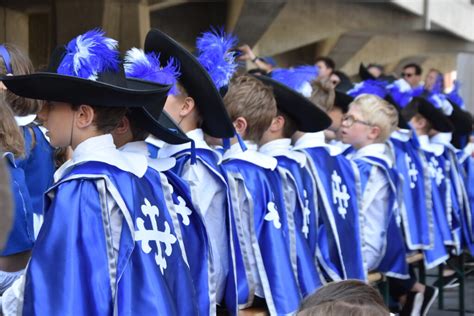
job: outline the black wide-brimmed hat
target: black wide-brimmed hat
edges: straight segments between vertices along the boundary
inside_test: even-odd
[[[410,129],[410,127],[404,117],[403,117],[401,108],[393,98],[390,94],[387,94],[384,99],[389,103],[393,105],[396,109],[398,114],[398,127],[402,129]]]
[[[350,103],[352,103],[354,99],[352,96],[350,96],[343,92],[336,90],[335,91],[335,95],[334,106],[340,109],[343,113],[347,113],[348,112]]]
[[[374,80],[378,79],[369,72],[367,67],[362,63],[360,63],[359,70],[358,75],[359,73],[359,76],[362,81],[369,80]]]
[[[148,104],[153,104],[161,111],[165,103],[170,86],[166,86],[144,81],[127,81],[121,63],[117,63],[116,69],[96,73],[94,77],[86,78],[58,73],[58,69],[61,65],[68,52],[67,47],[63,46],[57,48],[52,54],[47,72],[39,72],[27,75],[11,76],[5,76],[0,79],[10,91],[17,95],[27,98],[60,102],[108,107],[126,107],[130,108],[139,107]]]
[[[408,121],[416,114],[418,113],[427,119],[431,123],[432,128],[440,132],[453,132],[453,126],[448,118],[441,110],[437,108],[429,101],[422,97],[416,97],[402,110],[402,114],[405,120]]]
[[[265,84],[272,87],[278,109],[280,110],[289,116],[294,120],[299,131],[306,132],[316,132],[324,130],[330,126],[332,122],[329,116],[308,99],[298,92],[290,88],[285,85],[266,76],[253,76],[260,80]]]
[[[174,40],[167,35],[157,29],[153,29],[148,32],[145,42],[145,53],[154,52],[159,53],[160,61],[164,64],[171,58],[175,58],[179,61],[181,74],[179,81],[189,94],[195,101],[203,121],[202,126],[203,130],[211,136],[219,138],[228,138],[234,136],[234,128],[226,110],[221,96],[207,72],[193,55]]]

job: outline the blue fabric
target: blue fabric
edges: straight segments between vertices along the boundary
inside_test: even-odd
[[[433,233],[430,229],[429,224],[433,217],[430,209],[428,209],[425,189],[424,166],[420,158],[418,148],[414,147],[412,141],[401,141],[397,139],[391,138],[390,141],[392,143],[395,154],[395,168],[403,177],[402,187],[404,208],[406,213],[402,212],[402,221],[404,228],[407,245],[410,250],[416,250],[430,247],[433,241]]]
[[[265,297],[270,310],[274,309],[276,314],[280,315],[294,313],[298,308],[301,299],[297,282],[293,273],[288,246],[287,238],[285,234],[284,224],[277,220],[276,212],[281,221],[286,216],[280,202],[277,194],[281,194],[280,183],[276,182],[271,183],[271,179],[275,179],[275,172],[263,168],[243,160],[228,160],[223,166],[227,173],[232,173],[239,174],[243,177],[245,186],[251,197],[253,204],[253,209],[249,211],[253,219],[253,226],[250,230],[255,233],[255,237],[258,242],[258,246],[261,256],[256,258],[257,262],[261,261],[263,265],[259,267],[259,274],[262,280],[265,275],[268,282],[271,299],[266,292]],[[269,303],[270,299],[274,302],[274,307]]]
[[[56,195],[54,199],[48,202],[44,223],[37,240],[26,276],[24,315],[113,315],[114,305],[111,286],[116,290],[117,315],[153,314],[168,315],[188,315],[197,313],[197,307],[189,270],[182,257],[181,251],[177,240],[159,243],[147,240],[147,231],[157,230],[174,235],[174,229],[160,185],[159,175],[150,168],[142,179],[103,163],[89,162],[74,168],[69,175],[80,177],[76,180],[66,180],[53,188]],[[83,174],[95,174],[99,177],[110,179],[114,187],[118,189],[130,213],[135,232],[135,241],[124,217],[117,262],[116,283],[111,285],[109,266],[107,254],[106,234],[103,223],[109,219],[103,218],[100,203],[100,196],[94,180],[84,178]]]
[[[330,258],[331,262],[325,262],[329,266],[333,265],[338,268],[335,272],[343,279],[365,279],[365,274],[363,263],[361,248],[362,243],[360,238],[359,215],[358,203],[357,199],[358,195],[355,176],[353,168],[349,160],[342,155],[331,156],[326,148],[322,147],[304,149],[307,155],[310,163],[314,164],[314,169],[318,172],[318,177],[321,182],[319,189],[319,199],[327,198],[327,204],[321,201],[319,204],[321,208],[319,213],[322,220],[320,227],[324,224],[327,234],[326,239],[328,243],[320,243],[320,249],[324,258]]]
[[[149,143],[147,143],[148,153],[149,151],[149,157],[155,159],[157,158],[158,152],[160,148],[156,146]]]
[[[23,252],[32,249],[34,242],[33,219],[33,211],[28,190],[26,188],[24,171],[16,166],[11,156],[10,155],[2,159],[5,159],[7,164],[10,176],[10,185],[14,206],[13,212],[14,216],[13,224],[4,248],[0,253],[0,256],[7,256]]]
[[[305,214],[304,212],[309,210],[307,198],[304,193],[304,187],[299,187],[296,178],[300,178],[298,182],[302,183],[301,174],[299,171],[302,170],[297,162],[284,156],[277,156],[278,164],[281,168],[288,170],[291,174],[291,178],[287,178],[292,184],[277,179],[273,181],[278,187],[276,189],[281,192],[281,197],[284,197],[284,189],[283,185],[291,185],[297,190],[295,198],[296,200],[295,209],[291,210],[285,209],[287,213],[292,212],[294,219],[293,225],[295,226],[294,232],[288,231],[288,233],[294,234],[296,244],[297,276],[299,287],[303,297],[305,297],[316,291],[322,284],[316,268],[314,254],[311,250],[305,237],[305,229],[302,223]],[[285,167],[293,166],[289,169]],[[278,186],[278,181],[281,184]]]
[[[54,159],[54,148],[51,146],[38,126],[34,125],[31,125],[22,127],[26,152],[25,157],[17,160],[18,166],[24,170],[26,183],[31,198],[34,214],[43,215],[44,205],[44,193],[52,186],[54,181],[53,176],[56,169]],[[31,131],[34,133],[34,145]]]
[[[390,194],[387,206],[387,223],[380,223],[386,226],[386,234],[387,238],[386,243],[385,252],[379,265],[376,270],[393,277],[404,278],[408,277],[408,266],[406,262],[406,250],[401,228],[397,222],[398,210],[395,206],[397,199],[397,190],[399,187],[398,176],[395,170],[389,167],[385,161],[375,157],[364,157],[355,161],[358,166],[361,177],[361,185],[362,189],[361,194],[365,191],[370,175],[372,168],[379,168],[385,173],[390,185]]]

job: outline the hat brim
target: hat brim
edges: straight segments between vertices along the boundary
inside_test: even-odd
[[[167,35],[157,29],[152,29],[147,34],[144,47],[146,53],[153,52],[159,55],[161,64],[166,64],[171,57],[175,58],[179,61],[181,74],[179,81],[196,103],[203,121],[202,126],[203,130],[211,136],[219,138],[228,138],[234,136],[234,128],[226,110],[222,99],[212,80],[207,72],[193,55],[174,40]]]
[[[416,111],[418,113],[427,119],[430,123],[432,128],[440,132],[450,132],[454,131],[453,126],[449,120],[444,114],[441,110],[437,109],[433,104],[424,98],[420,97],[415,97],[410,103],[404,110],[409,110],[412,104],[417,104]]]
[[[403,117],[401,108],[389,93],[388,93],[384,99],[395,107],[397,111],[398,115],[398,127],[402,129],[410,129],[410,127],[404,117]]]
[[[453,125],[456,132],[460,133],[461,134],[469,134],[473,131],[472,130],[473,119],[470,113],[461,109],[456,103],[452,101],[448,98],[448,100],[451,104],[453,107],[453,111],[451,115],[450,114],[449,119]]]
[[[272,87],[278,109],[290,116],[295,122],[299,131],[306,132],[316,132],[324,130],[330,126],[332,122],[329,116],[312,102],[296,91],[266,76],[253,76],[260,80],[265,84]]]
[[[130,108],[141,107],[147,104],[164,104],[166,100],[170,86],[165,86],[150,82],[140,81],[127,82],[127,87],[121,87],[98,81],[94,81],[76,77],[44,72],[33,73],[35,74],[1,77],[0,79],[10,91],[19,96],[32,99],[44,100],[69,103],[72,104],[84,104],[96,106],[111,107],[128,107]]]
[[[362,63],[361,63],[359,67],[359,77],[360,77],[362,81],[369,80],[376,80],[376,79],[368,70],[366,66]]]
[[[342,110],[343,113],[347,113],[348,112],[350,103],[352,103],[354,99],[352,96],[347,95],[347,94],[337,90],[335,90],[335,97],[334,106]]]

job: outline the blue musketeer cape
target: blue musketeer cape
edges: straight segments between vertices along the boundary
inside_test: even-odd
[[[13,212],[14,220],[5,246],[0,253],[1,256],[8,256],[31,250],[35,240],[33,226],[33,209],[29,193],[25,184],[25,175],[23,169],[19,168],[15,163],[14,155],[11,153],[4,153],[2,159],[4,159],[8,168],[10,176],[10,184],[14,206]]]
[[[412,250],[429,249],[433,248],[434,244],[433,217],[432,209],[431,182],[428,173],[428,167],[416,141],[413,137],[406,135],[410,139],[404,140],[393,137],[388,141],[395,158],[395,168],[403,179],[401,184],[403,197],[403,202],[400,206],[400,212],[405,234],[405,239],[408,249]]]
[[[149,168],[142,179],[113,166],[99,162],[87,162],[73,168],[71,172],[48,192],[55,198],[46,201],[45,221],[38,237],[26,275],[26,281],[23,314],[28,315],[146,315],[151,313],[158,315],[194,315],[198,313],[196,297],[189,269],[181,252],[179,237],[175,231],[169,201],[164,195],[160,173]],[[110,196],[118,206],[123,218],[119,245],[113,244],[108,200]]]
[[[367,185],[370,181],[370,176],[373,168],[380,168],[385,174],[390,185],[390,194],[387,209],[387,223],[380,223],[386,226],[386,234],[387,238],[383,248],[382,258],[376,270],[385,274],[391,277],[404,279],[408,278],[408,266],[406,262],[406,249],[400,225],[399,213],[400,197],[398,194],[399,186],[399,180],[398,175],[394,169],[389,167],[386,161],[376,157],[368,156],[354,160],[359,168],[360,174],[361,192],[365,192]]]
[[[319,231],[318,260],[329,277],[334,280],[343,279],[366,279],[361,250],[362,246],[360,228],[360,217],[358,205],[358,173],[349,160],[341,155],[331,155],[325,146],[319,146],[301,150],[307,155],[307,169],[316,183],[319,208]]]
[[[241,253],[236,253],[237,260],[241,262],[245,268],[245,274],[238,270],[237,281],[239,288],[244,284],[247,292],[239,293],[247,296],[239,296],[239,305],[243,307],[251,305],[255,294],[255,281],[250,270],[250,259],[255,262],[263,292],[269,310],[272,315],[284,315],[296,312],[299,306],[301,297],[290,257],[287,234],[285,230],[285,219],[286,215],[281,200],[281,183],[277,181],[278,175],[275,170],[277,160],[254,151],[247,151],[240,154],[241,156],[224,161],[223,167],[226,172],[232,200],[233,216],[235,220],[239,247]],[[273,167],[254,164],[270,159],[274,161]],[[257,158],[249,161],[249,154]],[[245,238],[245,234],[250,235],[250,241]],[[249,205],[243,205],[243,200],[248,201]],[[247,252],[251,248],[251,253]]]
[[[308,213],[307,200],[301,200],[305,197],[300,195],[300,191],[295,178],[299,176],[286,167],[293,165],[293,168],[299,168],[299,163],[292,159],[285,156],[276,156],[279,166],[277,167],[278,173],[273,174],[274,178],[271,182],[277,186],[275,189],[281,192],[280,199],[283,199],[283,205],[288,224],[287,232],[290,239],[294,239],[290,245],[290,256],[294,252],[296,263],[296,268],[294,271],[297,278],[302,296],[305,297],[315,292],[322,284],[315,260],[314,253],[311,251],[306,238],[304,226],[305,219],[312,215]]]

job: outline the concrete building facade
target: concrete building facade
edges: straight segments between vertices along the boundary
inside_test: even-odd
[[[474,2],[470,0],[262,0],[219,0],[207,1],[185,0],[0,0],[0,42],[13,42],[27,50],[36,66],[46,65],[51,50],[57,45],[65,43],[75,35],[95,27],[102,27],[108,35],[119,40],[122,52],[133,46],[142,47],[147,31],[152,27],[158,27],[192,50],[197,35],[211,26],[223,26],[228,31],[233,31],[239,38],[240,42],[250,44],[259,55],[275,57],[279,65],[284,67],[297,64],[312,63],[317,55],[328,55],[335,60],[338,68],[350,75],[355,75],[360,62],[376,62],[385,66],[387,72],[399,74],[403,65],[411,61],[418,62],[424,69],[436,68],[446,73],[457,70],[457,76],[464,84],[461,92],[473,111],[474,95]]]

